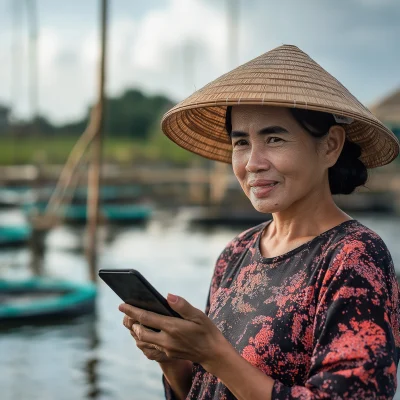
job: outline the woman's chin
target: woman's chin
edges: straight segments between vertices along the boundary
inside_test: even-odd
[[[256,211],[260,212],[261,213],[269,214],[278,212],[282,210],[282,206],[278,203],[278,205],[276,201],[271,203],[270,201],[263,201],[259,199],[251,199],[251,202]]]

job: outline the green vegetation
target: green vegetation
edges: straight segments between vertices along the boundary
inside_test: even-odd
[[[190,164],[195,161],[199,157],[181,148],[172,142],[160,132],[158,135],[147,141],[132,140],[122,137],[106,137],[104,141],[103,152],[103,157],[104,161],[119,163],[149,163],[160,162],[172,164],[185,165]],[[64,164],[76,141],[76,137],[31,137],[15,140],[7,135],[0,138],[0,165],[44,163]]]
[[[160,121],[163,114],[175,104],[166,97],[161,95],[147,96],[138,90],[131,89],[126,91],[120,97],[107,98],[104,130],[103,158],[105,162],[126,163],[151,163],[158,162],[162,163],[184,165],[205,162],[200,157],[182,149],[162,134],[160,127]],[[7,128],[3,126],[0,137],[0,165],[43,163],[64,164],[75,143],[87,125],[90,112],[90,107],[84,119],[57,126],[51,124],[45,117],[41,116],[30,122],[20,122]]]
[[[129,89],[120,96],[106,99],[105,110],[105,118],[104,131],[108,135],[140,140],[148,140],[156,123],[158,124],[163,114],[174,105],[173,101],[162,95],[147,96],[137,89]],[[37,117],[34,121],[14,127],[14,131],[24,133],[34,131],[39,132],[47,136],[77,136],[81,134],[87,125],[89,118],[91,107],[89,107],[84,118],[61,125],[52,125],[47,119],[42,116]]]

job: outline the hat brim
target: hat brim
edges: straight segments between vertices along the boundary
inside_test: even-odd
[[[212,160],[231,163],[232,153],[232,148],[230,140],[225,128],[225,122],[227,106],[236,106],[238,102],[229,102],[199,104],[173,108],[165,114],[161,122],[162,129],[167,136],[181,147],[185,149]],[[360,145],[362,152],[360,159],[368,169],[385,165],[394,160],[399,155],[399,142],[395,135],[381,123],[367,118],[363,121],[358,118],[361,116],[350,113],[345,113],[341,110],[307,104],[307,106],[297,103],[296,108],[333,113],[353,118],[354,122],[343,127],[349,140]],[[239,104],[276,106],[280,107],[293,108],[293,102],[287,105],[283,102],[277,103],[268,103],[241,99]]]
[[[191,95],[167,112],[162,119],[162,130],[171,139],[182,147],[207,158],[230,163],[232,151],[229,137],[225,129],[226,107],[245,104],[307,109],[330,113],[351,118],[355,121],[348,125],[343,125],[349,140],[360,145],[362,154],[360,158],[368,169],[390,163],[399,153],[400,145],[395,135],[349,92],[343,85],[306,54],[295,46],[283,45],[260,56],[219,77]]]

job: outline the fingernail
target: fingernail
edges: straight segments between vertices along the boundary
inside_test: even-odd
[[[175,302],[176,304],[178,300],[178,296],[177,296],[173,294],[168,293],[168,296],[167,297],[168,301],[174,304]]]

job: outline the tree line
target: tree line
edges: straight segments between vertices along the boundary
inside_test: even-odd
[[[104,131],[106,136],[126,137],[126,138],[145,141],[149,139],[154,132],[159,130],[161,116],[174,105],[174,101],[163,95],[148,95],[137,89],[128,89],[120,96],[107,98],[105,102],[105,112]],[[59,125],[52,124],[45,116],[38,116],[34,120],[26,122],[19,122],[0,125],[0,133],[5,134],[14,134],[20,136],[35,133],[46,136],[79,136],[87,126],[92,106],[90,106],[82,119]]]

